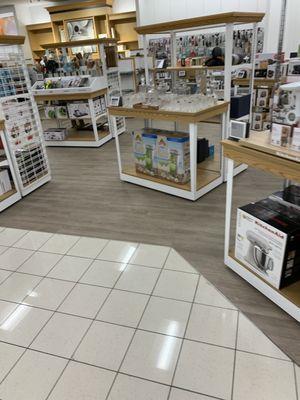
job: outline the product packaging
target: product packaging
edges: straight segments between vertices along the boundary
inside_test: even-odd
[[[5,169],[0,171],[0,195],[2,195],[13,189],[12,188],[11,182],[10,180],[8,171]]]
[[[300,226],[276,211],[265,208],[258,204],[251,203],[238,209],[237,220],[235,250],[235,257],[244,264],[251,270],[258,275],[275,288],[280,289],[300,279]]]
[[[274,123],[272,124],[271,137],[271,144],[277,146],[288,147],[290,142],[291,137],[292,127],[288,125]]]
[[[298,151],[300,151],[300,127],[294,127],[292,131],[291,145],[290,146],[291,150]]]
[[[157,135],[154,133],[137,131],[133,133],[132,137],[133,141],[133,148],[136,170],[139,172],[154,176],[157,172],[156,163],[157,158],[156,155],[156,145]]]
[[[55,109],[56,114],[56,118],[61,119],[68,119],[68,115],[67,106],[56,106]]]
[[[71,103],[68,103],[68,108],[69,118],[72,119],[79,119],[90,118],[90,113],[89,104],[86,102],[75,102]]]
[[[45,114],[45,118],[48,119],[55,119],[56,117],[56,107],[54,106],[45,106],[44,110]]]
[[[188,134],[176,132],[177,133],[163,133],[157,135],[157,172],[159,177],[178,183],[187,183],[190,179],[190,163],[189,140]]]
[[[49,128],[44,131],[44,137],[45,141],[62,141],[66,139],[67,131],[65,128]]]

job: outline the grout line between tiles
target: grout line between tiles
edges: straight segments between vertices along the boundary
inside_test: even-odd
[[[47,400],[55,388],[63,374],[66,369],[70,363],[72,361],[76,361],[74,358],[75,354],[90,330],[91,327],[96,320],[96,318],[106,302],[113,290],[113,289],[123,274],[127,267],[127,264],[126,267],[122,270],[120,274],[116,280],[112,288],[111,288],[102,304],[100,306],[95,316],[91,321],[85,332],[75,348],[71,356],[63,370],[61,372],[47,396],[45,400]],[[85,272],[87,272],[89,268],[94,264],[92,262]]]
[[[153,287],[143,311],[140,317],[134,332],[125,352],[118,369],[117,373],[114,378],[114,379],[105,399],[106,400],[108,400],[112,389],[114,385],[118,375],[119,374],[125,359],[127,355],[129,350],[138,330],[138,328],[147,308],[159,279],[162,273],[163,269],[163,266],[160,270],[160,271]],[[169,255],[171,250],[171,248],[170,247],[165,261],[163,265],[164,266]]]
[[[233,370],[232,379],[231,396],[231,400],[233,400],[234,391],[235,373],[236,363],[237,347],[238,340],[239,324],[239,320],[240,312],[238,312],[237,317],[236,331],[235,344],[234,355]]]
[[[190,308],[188,317],[184,332],[183,338],[181,343],[177,358],[174,370],[171,381],[169,393],[167,399],[168,400],[170,399],[171,393],[171,389],[173,385],[179,361],[181,355],[184,342],[187,331],[189,325],[190,319],[192,313],[193,305],[194,307],[194,302],[199,285],[200,280],[200,276],[198,276],[197,282],[193,297],[193,300]]]

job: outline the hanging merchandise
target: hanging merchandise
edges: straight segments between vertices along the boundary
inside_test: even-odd
[[[196,65],[198,61],[197,58],[210,56],[213,48],[216,47],[225,48],[225,32],[219,33],[211,33],[192,35],[184,35],[176,38],[177,59],[181,66],[188,66],[188,64],[192,58],[192,64]],[[251,55],[252,38],[253,34],[253,29],[246,29],[244,30],[235,30],[233,34],[233,53],[240,59],[238,60],[246,58],[248,63]],[[170,66],[171,52],[170,38],[149,39],[149,52],[157,59],[167,59]],[[257,39],[257,52],[261,53],[263,50],[264,32],[263,28],[258,28]]]

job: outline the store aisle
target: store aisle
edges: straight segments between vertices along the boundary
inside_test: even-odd
[[[0,367],[0,399],[5,400],[31,399],[68,400],[100,399],[117,400],[203,400],[208,398],[243,400],[254,399],[297,400],[297,386],[300,394],[300,369],[200,274],[173,249],[169,247],[6,228],[1,228],[0,235]]]

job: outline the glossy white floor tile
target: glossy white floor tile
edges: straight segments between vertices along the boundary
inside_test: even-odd
[[[173,249],[167,247],[21,230],[0,228],[0,400],[7,400],[254,400],[300,400],[300,369],[241,313],[212,285]]]
[[[255,400],[263,400],[267,399],[278,400],[297,400],[295,381],[294,371],[292,363],[285,361],[270,358],[247,353],[237,352],[236,359],[233,396],[233,400],[253,400],[255,392]]]
[[[14,273],[8,277],[0,286],[0,299],[5,300],[16,302],[21,302],[27,295],[31,293],[34,287],[40,282],[41,278],[36,276],[28,275],[18,273]]]
[[[9,228],[5,228],[4,230],[0,232],[0,245],[5,246],[12,246],[23,236],[28,232],[26,230]]]
[[[120,241],[115,241],[111,240],[100,253],[97,258],[104,260],[119,262],[124,263],[128,263],[131,258],[133,255],[138,245],[137,243],[124,242]]]
[[[136,264],[144,266],[159,268],[162,268],[165,262],[170,249],[169,247],[149,245],[144,244],[140,244],[134,253],[130,260],[130,264]]]
[[[212,400],[213,398],[209,396],[203,395],[180,389],[174,388],[171,389],[171,393],[169,399],[170,400],[207,400],[211,399]]]
[[[37,307],[45,308],[51,310],[56,310],[74,286],[75,284],[72,282],[63,281],[49,278],[44,278],[28,295],[23,301],[23,303]],[[1,294],[1,287],[0,292]]]
[[[69,256],[64,256],[55,266],[48,274],[47,277],[65,280],[70,281],[77,282],[88,268],[92,262],[92,260],[85,258]]]
[[[0,255],[0,268],[2,268],[8,270],[14,271],[20,267],[33,253],[33,251],[23,249],[13,248],[8,248],[5,252]]]
[[[21,272],[36,275],[42,276],[46,276],[49,272],[63,256],[59,254],[50,253],[46,253],[37,251],[26,261],[18,268],[18,272]]]
[[[33,349],[68,358],[71,357],[77,346],[90,325],[90,321],[87,319],[74,316],[56,313],[48,322],[31,345],[31,349]]]
[[[11,273],[11,271],[1,270],[0,268],[0,285]]]
[[[120,370],[121,372],[165,384],[171,384],[181,344],[181,339],[169,336],[153,333],[141,331],[137,331],[134,337],[123,363]]]
[[[0,326],[6,318],[10,315],[15,308],[17,308],[18,304],[14,303],[7,302],[2,300],[0,300]]]
[[[14,247],[32,250],[37,250],[49,240],[53,234],[42,232],[37,232],[31,231],[27,233],[20,239],[14,244]]]
[[[85,257],[95,259],[103,249],[106,245],[108,242],[108,240],[101,239],[95,238],[89,238],[81,237],[72,248],[68,251],[68,255],[71,255],[81,257]]]
[[[114,370],[117,371],[126,352],[128,346],[134,333],[134,329],[126,327],[95,321],[84,338],[74,356],[74,359],[80,361],[90,364]]]
[[[113,287],[121,274],[126,267],[126,264],[100,260],[95,260],[80,280],[81,283],[85,283],[87,284],[103,286],[111,288]]]
[[[196,293],[195,302],[198,303],[208,305],[214,305],[212,306],[227,308],[232,309],[236,309],[236,308],[232,303],[228,301],[226,297],[222,295],[219,291],[202,276],[201,275],[199,282],[198,288]]]
[[[174,381],[174,386],[204,394],[228,400],[231,398],[232,383],[234,367],[234,350],[224,348],[207,344],[188,341],[184,341]]]
[[[75,236],[65,235],[59,234],[55,234],[38,250],[42,251],[55,253],[62,254],[66,254],[71,248],[79,239],[79,237]]]
[[[79,316],[93,319],[94,318],[110,292],[110,289],[96,286],[92,286],[83,284],[77,284],[75,286],[59,308],[58,311]]]
[[[174,300],[155,297],[151,297],[139,326],[140,329],[143,329],[172,336],[176,336],[183,337],[186,327],[191,307],[190,303]]]
[[[70,362],[60,378],[48,400],[105,400],[116,374],[110,371],[76,362]]]
[[[153,294],[158,296],[170,298],[179,300],[188,301],[192,302],[193,300],[198,280],[198,275],[193,274],[189,274],[181,272],[167,270],[163,270],[156,286]]]
[[[98,314],[96,319],[100,320],[118,324],[136,328],[140,320],[149,298],[149,296],[142,294],[117,290],[112,290],[108,298]]]
[[[30,344],[52,315],[52,312],[46,310],[34,308],[23,305],[18,305],[6,319],[1,323],[0,328],[0,340],[8,343],[15,344],[21,346],[28,347]]]
[[[136,292],[147,294],[151,293],[154,287],[160,272],[158,269],[132,265],[128,265],[121,276],[116,285],[116,288],[119,289]]]
[[[240,314],[239,320],[239,324],[237,342],[237,349],[268,356],[286,360],[290,359],[276,346],[247,318],[244,315]]]
[[[192,310],[186,334],[186,338],[193,340],[214,344],[226,347],[235,348],[236,342],[238,312],[233,310],[225,309],[197,304],[194,304]]]
[[[40,400],[45,399],[67,363],[67,360],[37,352],[27,350],[13,369],[4,381],[0,386],[0,396],[1,400]]]
[[[194,273],[198,273],[196,269],[189,264],[180,254],[173,249],[172,248],[167,258],[164,268],[167,269],[185,272]]]
[[[0,382],[2,381],[5,376],[10,370],[14,365],[23,353],[24,353],[25,349],[20,347],[0,342],[0,356],[1,354],[0,361]]]
[[[167,400],[168,396],[169,390],[168,386],[163,385],[153,382],[147,381],[142,379],[121,374],[118,375],[108,398],[108,400],[142,400]]]

